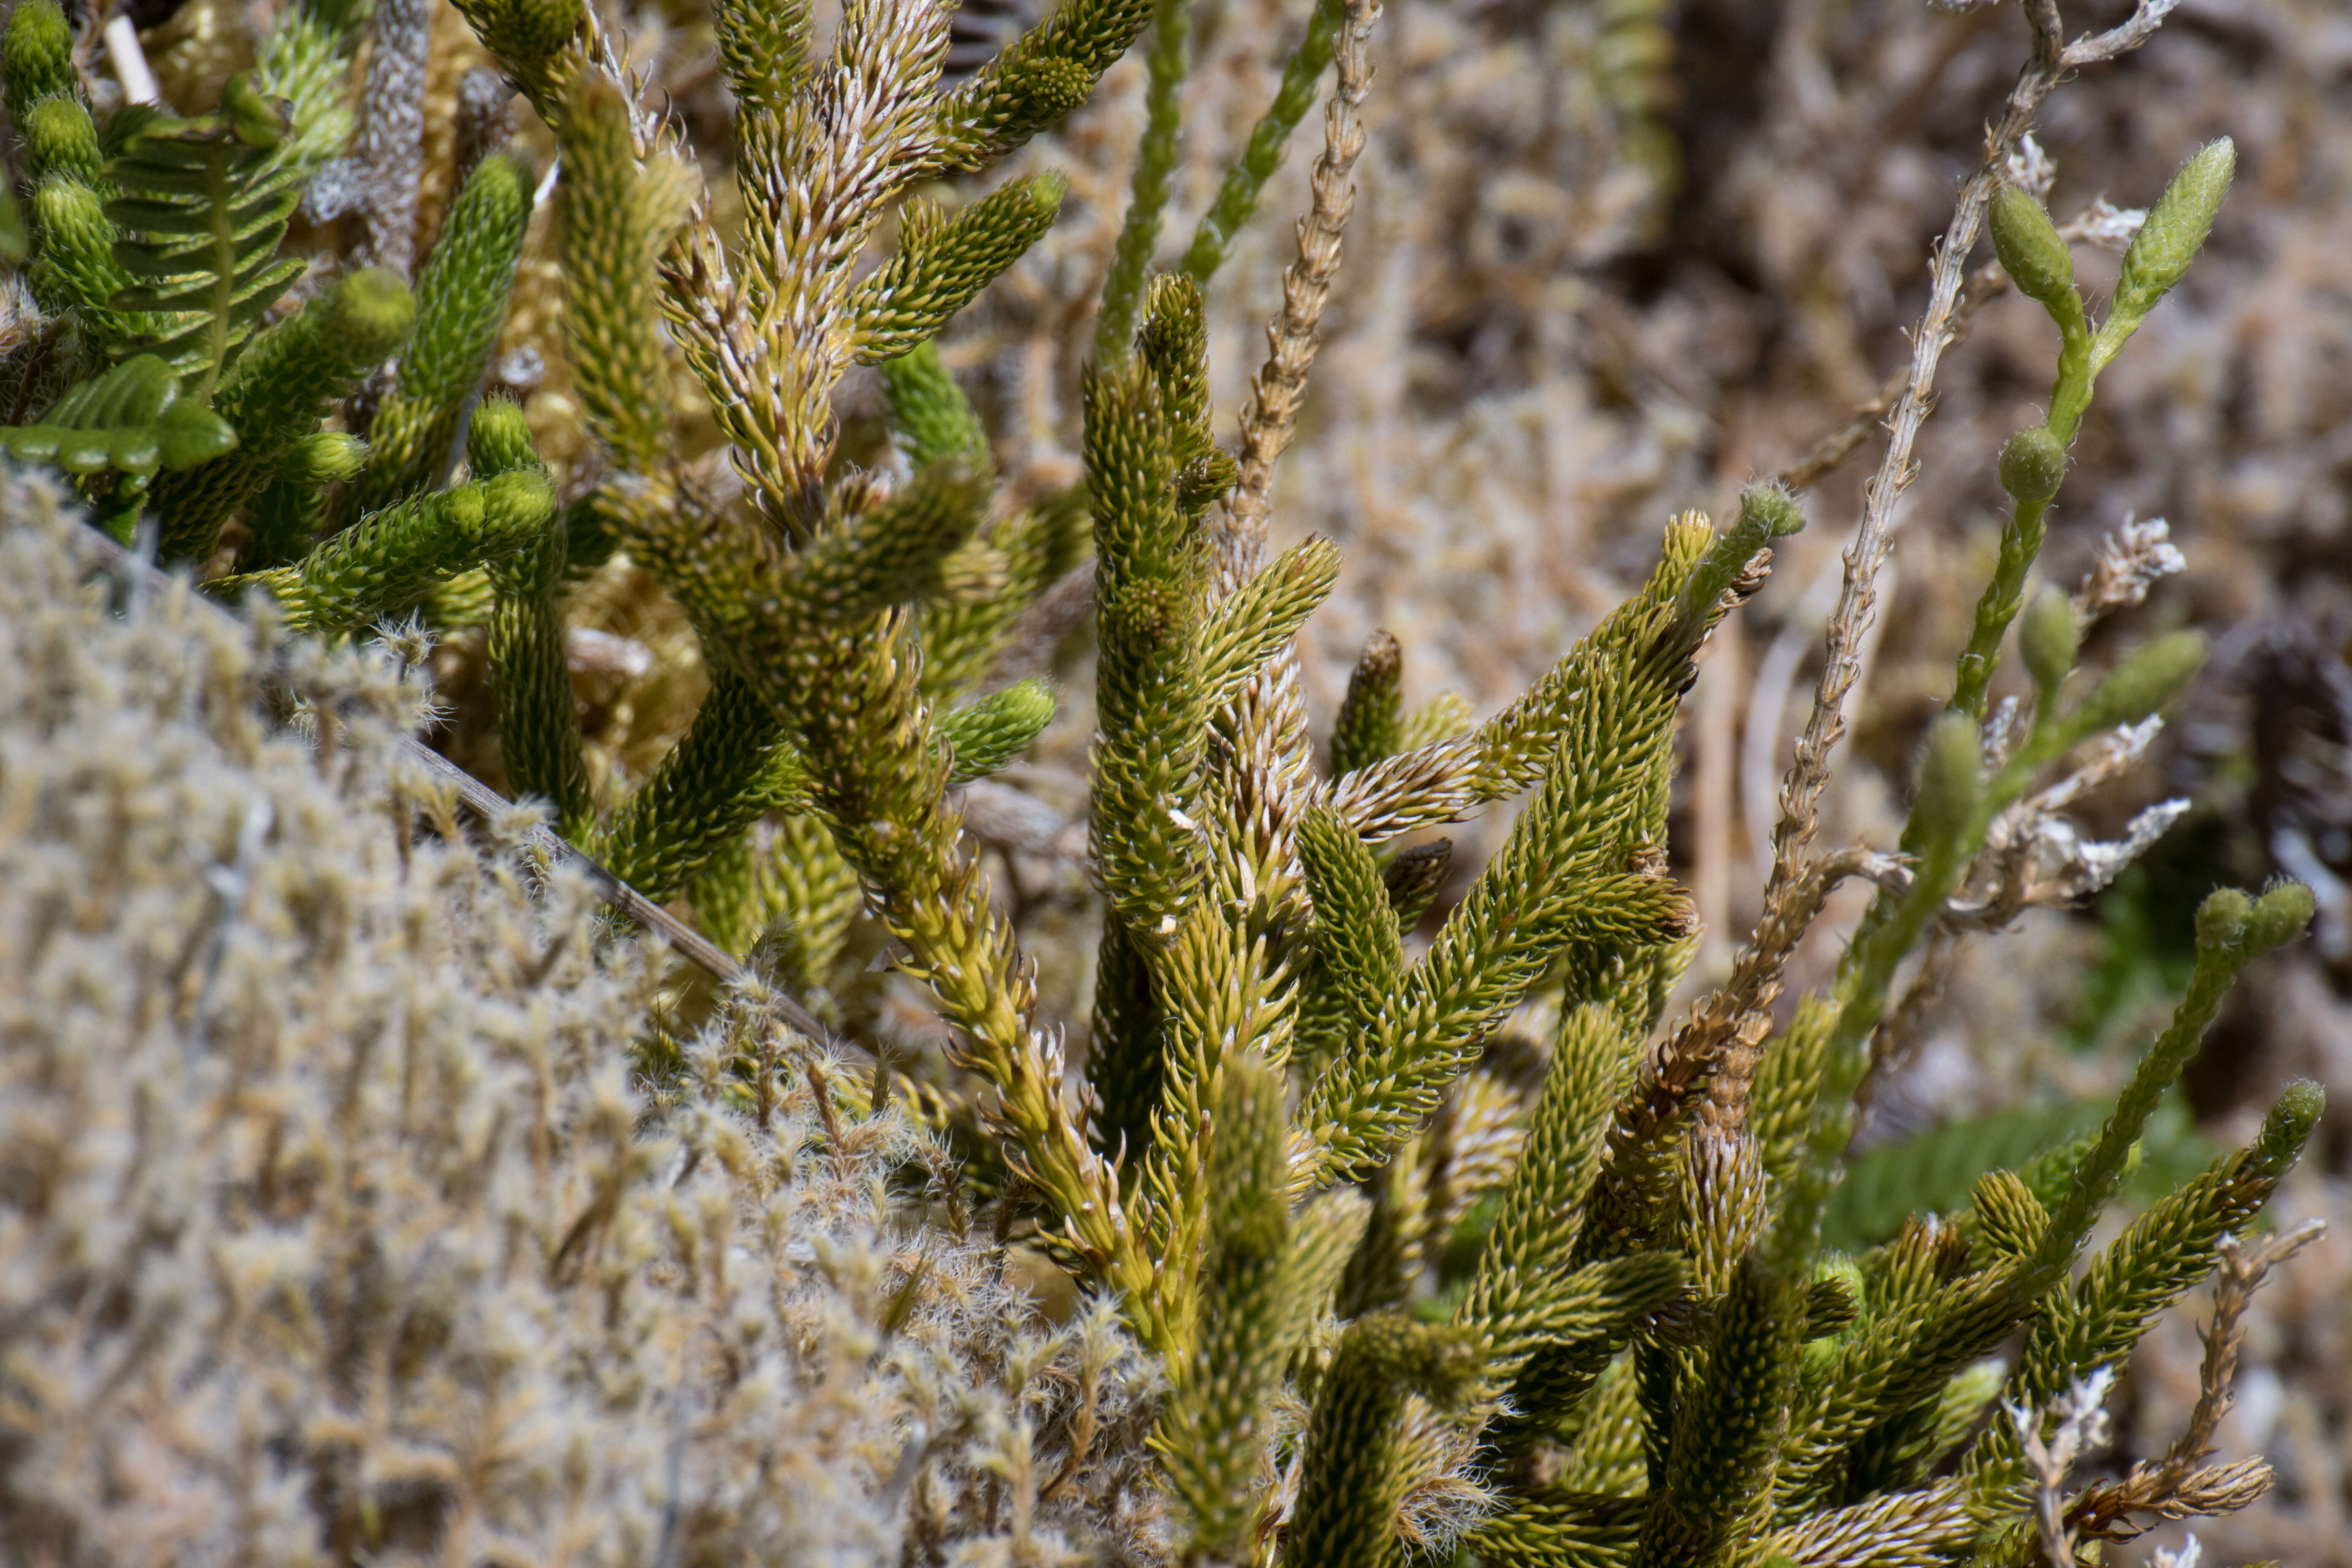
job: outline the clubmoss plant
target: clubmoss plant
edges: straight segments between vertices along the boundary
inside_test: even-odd
[[[2024,608],[2051,509],[2099,374],[2182,276],[2220,213],[2232,166],[2226,141],[2193,157],[2148,216],[2095,326],[2057,229],[2008,174],[2011,157],[2058,79],[2136,47],[2168,7],[2068,45],[2049,0],[2032,7],[2033,47],[1939,252],[1886,458],[1869,495],[1811,718],[1784,791],[1765,914],[1722,983],[1665,1015],[1696,949],[1696,913],[1668,873],[1675,731],[1699,659],[1804,524],[1797,499],[1757,483],[1723,526],[1685,511],[1664,528],[1654,565],[1520,698],[1481,721],[1444,702],[1408,711],[1405,650],[1384,634],[1365,647],[1319,769],[1297,668],[1297,632],[1332,590],[1339,552],[1268,544],[1275,474],[1307,398],[1323,313],[1341,274],[1379,0],[1321,4],[1180,267],[1150,271],[1182,134],[1186,6],[1066,0],[966,79],[945,79],[952,7],[940,0],[849,0],[829,37],[806,5],[714,0],[716,49],[735,106],[734,226],[717,220],[680,123],[650,104],[602,13],[575,0],[458,0],[457,9],[553,137],[552,216],[572,389],[594,460],[558,474],[490,387],[541,176],[512,151],[484,157],[457,195],[411,292],[376,199],[365,254],[396,258],[282,306],[299,263],[276,255],[299,181],[341,151],[352,108],[326,87],[352,22],[302,7],[215,114],[124,110],[97,127],[72,75],[53,0],[18,0],[0,62],[33,174],[35,297],[76,321],[84,374],[10,448],[76,474],[110,530],[287,634],[413,643],[409,616],[483,626],[506,775],[576,850],[653,900],[677,900],[731,954],[715,1004],[584,910],[561,874],[531,902],[516,859],[464,854],[447,802],[350,784],[404,858],[421,818],[441,844],[362,918],[317,914],[325,893],[278,886],[269,819],[217,839],[210,860],[223,912],[138,935],[106,893],[99,910],[157,957],[154,1005],[174,1013],[104,1104],[173,1103],[186,1054],[226,1076],[184,1157],[204,1188],[207,1343],[185,1360],[207,1401],[181,1416],[236,1477],[237,1531],[267,1491],[289,1541],[341,1562],[572,1531],[616,1562],[867,1554],[1382,1567],[1467,1553],[1476,1562],[1632,1568],[2027,1562],[2050,1535],[2043,1429],[2193,1288],[2294,1165],[2321,1109],[2312,1086],[2290,1088],[2256,1137],[2133,1218],[2086,1258],[2151,1116],[2236,978],[2260,954],[2296,939],[2311,894],[2288,883],[2205,902],[2194,978],[2097,1132],[1981,1176],[1963,1209],[1912,1216],[1891,1240],[1851,1255],[1823,1245],[1825,1221],[1906,963],[2017,915],[2095,891],[2170,817],[2063,863],[2041,852],[2076,798],[2148,744],[2203,646],[2154,638],[2076,690],[2082,633],[2111,605],[2089,589]],[[2011,441],[1999,465],[2011,514],[1944,711],[1922,746],[1899,846],[1814,851],[1815,809],[1969,250],[1989,227],[2009,284],[2048,311],[2060,333],[2044,421]],[[1066,184],[1051,172],[980,179],[1084,100],[1149,22],[1149,112],[1125,229],[1103,291],[1074,436],[1079,482],[1054,494],[1003,494],[986,423],[937,340],[1056,220]],[[166,1368],[139,1373],[144,1405],[75,1392],[122,1363],[137,1371],[140,1312],[63,1261],[96,1255],[40,1172],[0,1186],[37,1280],[0,1330],[0,1522],[20,1516],[70,1544],[104,1537],[94,1444],[170,1441]],[[1098,931],[1082,1065],[966,820],[1054,720],[1060,694],[1044,680],[998,679],[1030,616],[1069,589],[1092,595],[1091,775],[1084,812]],[[675,745],[635,784],[592,775],[583,752],[565,595],[592,573],[646,573],[685,614],[709,689]],[[1280,313],[1234,439],[1221,445],[1202,308],[1323,70],[1336,75]],[[2120,1500],[2060,1497],[2068,1541],[2118,1538],[2252,1493],[2221,1488],[2201,1453]],[[247,1129],[238,1054],[307,1029],[332,1042],[299,1127]],[[925,999],[928,1028],[825,1001],[826,1024],[772,999],[817,990],[856,942]],[[1832,890],[1856,877],[1876,885],[1832,979],[1777,1011],[1782,968]],[[32,1127],[94,1047],[66,1048],[65,1014],[23,1015],[11,1124]],[[25,995],[62,995],[69,876],[12,906]],[[1500,847],[1433,924],[1451,849],[1408,837],[1516,799]],[[846,461],[837,395],[860,366],[875,367],[893,449],[873,467]],[[341,723],[317,641],[266,678],[295,691],[325,769]],[[1023,1337],[1009,1247],[1047,1288],[1085,1302],[1055,1337]],[[444,890],[486,934],[444,958],[415,910]],[[1988,703],[2011,626],[2022,616],[2029,697]],[[688,449],[682,387],[711,411],[724,458]],[[384,945],[397,984],[344,982],[353,943]],[[276,1380],[227,1377],[289,1335],[302,1354]],[[129,637],[59,581],[78,636]],[[247,1213],[295,1229],[276,1251],[233,1232]],[[379,6],[384,60],[414,8]],[[433,1200],[411,1221],[382,1205],[415,1184]]]

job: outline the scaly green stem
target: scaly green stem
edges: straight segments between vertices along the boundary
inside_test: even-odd
[[[1097,325],[1096,356],[1107,363],[1125,359],[1136,328],[1145,276],[1157,245],[1178,154],[1182,115],[1181,90],[1186,71],[1187,0],[1153,0],[1152,45],[1148,56],[1147,120],[1133,180],[1130,202],[1102,293]]]
[[[1319,78],[1331,60],[1344,5],[1339,0],[1316,0],[1305,37],[1286,66],[1273,102],[1257,121],[1240,159],[1228,171],[1210,208],[1202,217],[1183,263],[1184,270],[1204,288],[1228,258],[1234,237],[1254,215],[1264,185],[1282,163],[1288,139],[1314,100]]]

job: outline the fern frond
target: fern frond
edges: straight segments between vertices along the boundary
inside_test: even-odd
[[[106,203],[105,214],[125,235],[114,247],[115,258],[135,281],[109,300],[110,307],[148,318],[132,346],[165,358],[208,397],[232,354],[305,267],[300,259],[278,256],[299,196],[299,168],[273,164],[269,155],[290,129],[284,107],[263,100],[247,76],[238,76],[224,89],[222,111],[201,119],[150,121],[108,164],[108,177],[121,194]]]
[[[2023,1168],[2041,1154],[2095,1127],[2105,1108],[2092,1102],[2007,1111],[1957,1121],[1898,1142],[1875,1146],[1852,1159],[1824,1216],[1822,1238],[1826,1247],[1852,1251],[1886,1239],[1910,1215],[1933,1212],[1949,1215],[1966,1205],[1972,1186],[1990,1170]]]
[[[159,470],[184,471],[215,462],[236,447],[236,430],[197,397],[184,393],[174,367],[157,356],[142,354],[74,387],[33,426],[0,427],[0,446],[20,460],[49,461],[71,475],[114,473],[127,482],[129,496],[135,499]]]

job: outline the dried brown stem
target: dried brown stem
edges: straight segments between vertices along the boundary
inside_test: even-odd
[[[2161,1482],[2176,1483],[2213,1451],[2213,1438],[2234,1399],[2234,1380],[2238,1353],[2244,1337],[2243,1316],[2272,1268],[2289,1259],[2326,1234],[2326,1221],[2315,1217],[2262,1243],[2250,1253],[2235,1237],[2224,1237],[2220,1246],[2214,1317],[2203,1336],[2205,1350],[2200,1374],[2200,1394],[2188,1426],[2153,1472]]]
[[[1775,479],[1793,491],[1808,490],[1840,468],[1883,423],[1911,381],[1912,368],[1906,365],[1892,374],[1873,396],[1855,406],[1847,421],[1776,474]],[[2009,279],[1996,263],[1989,263],[1970,274],[1951,319],[1951,345],[1964,341],[1978,311],[1984,304],[2008,291]]]
[[[1701,1081],[1709,1083],[1707,1099],[1699,1114],[1704,1124],[1726,1137],[1744,1125],[1761,1032],[1756,1026],[1777,998],[1780,973],[1788,958],[1835,887],[1852,876],[1864,875],[1879,881],[1907,881],[1908,872],[1896,859],[1857,845],[1810,861],[1782,907],[1769,907],[1724,984],[1695,1005],[1690,1017],[1657,1054],[1652,1076],[1658,1091],[1677,1100]]]
[[[1335,52],[1338,80],[1326,109],[1326,144],[1311,173],[1312,203],[1297,227],[1297,258],[1285,270],[1283,311],[1267,329],[1269,356],[1256,374],[1240,421],[1239,478],[1227,501],[1216,549],[1224,586],[1236,584],[1255,567],[1265,537],[1275,464],[1291,440],[1318,343],[1318,331],[1341,258],[1341,239],[1355,201],[1350,174],[1366,139],[1359,113],[1371,79],[1366,43],[1383,12],[1380,0],[1349,0]]]
[[[2035,0],[2025,7],[2033,30],[2033,50],[2007,101],[2002,117],[1987,134],[1983,161],[1961,188],[1950,226],[1936,251],[1929,302],[1913,335],[1913,351],[1904,386],[1886,422],[1890,444],[1866,489],[1862,524],[1846,552],[1843,582],[1828,632],[1828,658],[1780,795],[1780,816],[1774,829],[1774,865],[1767,893],[1767,918],[1803,870],[1803,857],[1817,829],[1819,798],[1827,782],[1829,755],[1845,731],[1845,704],[1859,675],[1861,646],[1875,612],[1877,574],[1892,550],[1895,506],[1917,473],[1912,452],[1931,406],[1934,382],[1942,353],[1953,340],[1969,258],[2009,157],[2030,128],[2039,109],[2067,68],[2055,0]]]
[[[2205,1353],[2200,1371],[2200,1394],[2187,1426],[2156,1465],[2137,1464],[2122,1482],[2095,1482],[2068,1508],[2065,1521],[2070,1530],[2084,1539],[2123,1541],[2140,1533],[2127,1518],[2133,1512],[2173,1519],[2228,1512],[2249,1504],[2267,1489],[2271,1478],[2268,1465],[2258,1458],[2207,1468],[2220,1425],[2233,1402],[2236,1363],[2244,1335],[2243,1318],[2252,1298],[2272,1268],[2290,1258],[2325,1234],[2326,1221],[2314,1217],[2248,1251],[2234,1237],[2221,1241],[2213,1320],[2204,1334]]]
[[[1966,323],[1961,310],[1969,278],[1968,261],[2009,161],[2031,128],[2041,106],[2063,78],[2081,66],[2112,58],[2147,40],[2169,6],[2168,0],[2144,0],[2133,17],[2115,29],[2066,45],[2055,0],[2029,0],[2024,8],[2032,31],[2032,49],[1985,142],[1982,162],[1959,190],[1951,223],[1935,252],[1929,302],[1912,335],[1912,357],[1886,422],[1889,444],[1868,486],[1861,525],[1847,550],[1841,593],[1827,632],[1827,655],[1809,716],[1783,781],[1763,915],[1727,984],[1701,1007],[1706,1028],[1669,1043],[1667,1063],[1695,1078],[1715,1070],[1725,1094],[1738,1095],[1740,1079],[1718,1069],[1712,1057],[1776,995],[1788,953],[1820,905],[1807,889],[1812,868],[1807,853],[1818,829],[1820,799],[1828,779],[1830,757],[1846,730],[1846,703],[1860,677],[1865,639],[1875,615],[1877,578],[1892,550],[1896,506],[1918,471],[1912,454],[1930,408],[1939,360]],[[1684,1048],[1699,1053],[1686,1069],[1670,1058]]]
[[[423,162],[424,109],[432,7],[422,0],[386,0],[376,8],[365,95],[366,115],[357,151],[366,182],[365,234],[358,259],[362,265],[386,267],[406,277],[414,270],[419,176]]]

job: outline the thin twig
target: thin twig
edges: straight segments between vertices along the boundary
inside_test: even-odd
[[[1894,372],[1873,396],[1857,405],[1846,421],[1776,474],[1776,480],[1794,492],[1811,489],[1844,464],[1874,430],[1883,428],[1885,418],[1910,382],[1913,370],[1907,365]],[[1970,275],[1951,319],[1951,346],[1964,341],[1977,313],[1985,303],[2007,291],[2010,280],[1997,263],[1988,263]]]
[[[1851,847],[1810,861],[1783,909],[1768,909],[1724,984],[1694,1006],[1691,1016],[1658,1055],[1661,1087],[1682,1088],[1711,1076],[1708,1097],[1699,1114],[1709,1126],[1727,1135],[1744,1122],[1760,1031],[1752,1026],[1765,1010],[1745,1004],[1744,999],[1766,992],[1831,893],[1841,882],[1859,874],[1885,885],[1908,885],[1908,871],[1900,860],[1863,847]]]
[[[1913,335],[1913,353],[1904,386],[1888,419],[1889,445],[1866,490],[1863,521],[1845,556],[1846,569],[1828,636],[1828,655],[1811,710],[1782,787],[1780,816],[1774,831],[1774,865],[1767,894],[1768,910],[1803,872],[1803,858],[1818,827],[1818,803],[1828,778],[1828,757],[1845,730],[1845,704],[1859,674],[1861,642],[1875,615],[1877,573],[1892,549],[1895,505],[1917,474],[1912,453],[1930,407],[1939,358],[1955,336],[1954,321],[1967,275],[1967,263],[2008,160],[2067,67],[2056,0],[2032,0],[2025,8],[2033,30],[2032,53],[2008,99],[2003,116],[1987,134],[1983,161],[1960,189],[1950,226],[1936,251],[1929,303]]]
[[[1764,911],[1727,985],[1702,1005],[1706,1017],[1733,1019],[1728,1026],[1712,1023],[1687,1046],[1713,1050],[1746,1031],[1741,1021],[1770,1008],[1791,943],[1783,944],[1781,933],[1802,931],[1819,902],[1807,889],[1814,869],[1808,852],[1818,829],[1820,800],[1829,776],[1829,759],[1846,730],[1846,703],[1860,677],[1866,637],[1874,620],[1878,575],[1892,550],[1896,505],[1918,472],[1913,456],[1920,429],[1932,408],[1934,382],[1941,356],[1966,323],[1960,310],[1969,280],[1968,259],[1981,233],[1987,209],[2041,106],[2062,79],[2082,66],[2113,58],[2145,42],[2177,0],[2142,0],[2133,17],[2115,29],[2066,45],[2055,0],[2026,0],[2033,46],[1996,123],[1987,131],[1981,164],[1960,187],[1950,225],[1934,252],[1929,301],[1912,336],[1912,357],[1887,422],[1889,444],[1865,491],[1864,516],[1846,553],[1840,595],[1828,629],[1826,657],[1808,719],[1782,783]],[[1709,1058],[1689,1066],[1701,1074],[1717,1070]],[[1668,1049],[1685,1045],[1680,1035]]]
[[[1893,372],[1874,395],[1856,405],[1846,421],[1776,474],[1777,482],[1798,492],[1811,488],[1837,468],[1879,427],[1910,381],[1909,365]],[[1989,261],[1969,275],[1950,321],[1949,349],[1966,341],[1976,315],[1986,304],[2008,292],[2011,280],[1997,261]],[[2082,216],[2059,227],[2060,236],[2073,241],[2090,237]]]
[[[1267,329],[1269,355],[1253,381],[1252,395],[1240,418],[1239,478],[1227,500],[1218,550],[1221,573],[1228,588],[1253,570],[1265,537],[1275,464],[1295,434],[1298,411],[1318,344],[1318,331],[1341,258],[1341,238],[1355,203],[1350,174],[1366,141],[1359,111],[1371,80],[1366,41],[1383,13],[1381,0],[1349,0],[1335,54],[1338,80],[1326,109],[1326,145],[1312,172],[1312,205],[1297,225],[1297,258],[1285,270],[1283,312]]]
[[[2172,1519],[2227,1513],[2258,1500],[2272,1481],[2269,1465],[2257,1458],[2207,1468],[2220,1426],[2233,1403],[2236,1363],[2244,1335],[2243,1316],[2271,1268],[2288,1259],[2326,1233],[2326,1220],[2313,1217],[2249,1250],[2232,1237],[2221,1240],[2213,1320],[2204,1334],[2205,1352],[2200,1371],[2200,1393],[2185,1429],[2156,1464],[2138,1463],[2121,1481],[2099,1480],[2087,1487],[2067,1508],[2063,1523],[2068,1533],[2087,1540],[2128,1541],[2142,1533],[2130,1514]]]
[[[2203,1336],[2205,1353],[2200,1366],[2200,1394],[2186,1429],[2171,1446],[2153,1473],[2162,1489],[2176,1489],[2179,1481],[2213,1451],[2213,1440],[2221,1421],[2233,1403],[2236,1363],[2244,1335],[2242,1319],[2272,1268],[2289,1259],[2326,1234],[2326,1220],[2315,1216],[2265,1240],[2250,1251],[2233,1237],[2221,1241],[2213,1320]]]
[[[2033,1516],[2043,1557],[2052,1568],[2073,1568],[2078,1562],[2076,1533],[2066,1512],[2065,1482],[2078,1458],[2105,1447],[2112,1432],[2103,1404],[2116,1376],[2113,1368],[2101,1368],[2078,1380],[2043,1408],[2011,1405],[2005,1408],[2014,1425],[2028,1470],[2034,1482]],[[2042,1435],[2051,1416],[2058,1417],[2046,1440]]]

